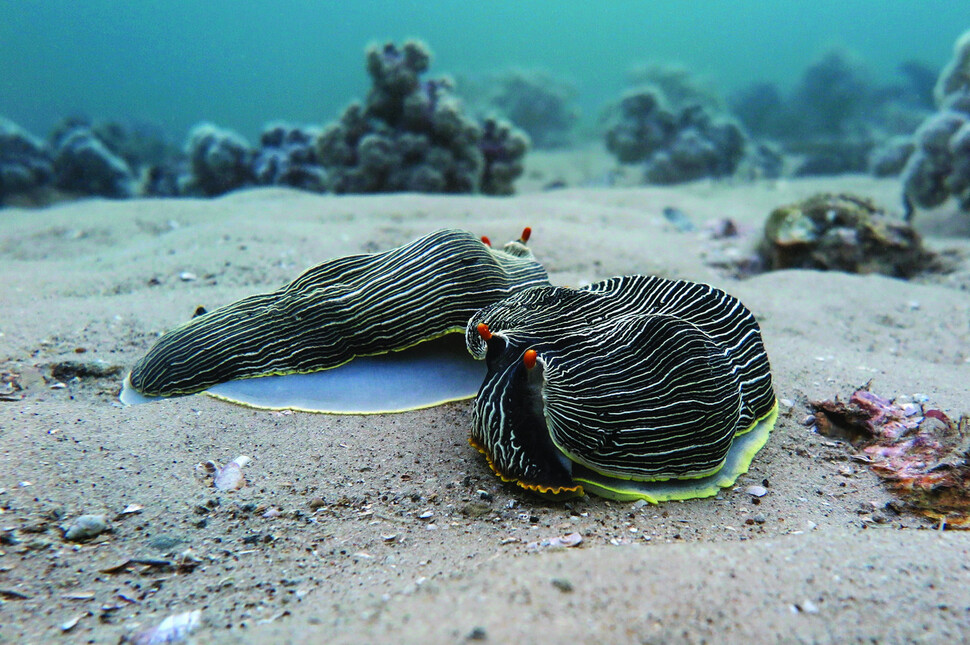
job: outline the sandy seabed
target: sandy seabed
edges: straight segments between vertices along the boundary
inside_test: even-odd
[[[802,425],[810,400],[844,396],[868,381],[883,396],[923,394],[953,417],[970,408],[970,225],[951,207],[916,220],[930,247],[963,258],[953,273],[904,281],[881,277],[785,270],[738,281],[714,264],[751,248],[770,209],[820,191],[854,191],[892,207],[899,201],[896,181],[850,178],[738,184],[699,183],[675,188],[573,188],[506,198],[409,195],[333,197],[273,189],[247,191],[212,200],[81,201],[39,210],[0,210],[0,371],[17,374],[25,389],[0,405],[0,642],[116,642],[184,611],[202,610],[196,643],[359,642],[457,643],[462,642],[957,642],[970,633],[970,533],[936,530],[929,521],[892,511],[892,496],[849,450]],[[787,400],[772,438],[737,485],[710,499],[642,506],[587,497],[567,504],[545,501],[499,481],[468,442],[472,402],[390,416],[334,416],[256,411],[196,396],[125,408],[116,401],[120,378],[82,378],[51,389],[50,366],[66,360],[101,361],[129,368],[162,332],[187,319],[200,304],[209,309],[288,282],[308,266],[338,255],[391,248],[440,227],[462,227],[499,241],[515,238],[526,224],[535,229],[530,245],[556,285],[579,285],[620,274],[644,273],[711,283],[741,298],[761,323],[779,398]],[[247,488],[219,493],[195,477],[197,463],[226,461],[247,454]],[[58,526],[82,514],[107,514],[111,530],[83,544],[66,542]],[[724,216],[741,223],[742,238],[715,242],[703,226]],[[679,233],[660,214],[666,205],[683,209],[701,230]],[[532,548],[530,543],[577,531],[584,539],[574,549]],[[751,484],[768,489],[760,499],[745,492]],[[133,558],[158,563],[117,566]]]

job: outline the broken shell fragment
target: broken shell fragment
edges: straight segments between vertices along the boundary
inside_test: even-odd
[[[84,541],[95,537],[106,531],[108,527],[106,515],[89,514],[80,516],[70,523],[61,527],[64,532],[64,538],[69,541]]]
[[[568,534],[549,538],[545,538],[539,541],[527,544],[527,549],[534,550],[541,548],[569,548],[579,546],[583,541],[583,537],[579,532],[574,532]]]
[[[247,485],[242,469],[252,460],[247,456],[240,456],[222,467],[216,462],[212,460],[196,465],[196,475],[201,478],[212,478],[212,484],[220,491],[229,492],[237,490]]]

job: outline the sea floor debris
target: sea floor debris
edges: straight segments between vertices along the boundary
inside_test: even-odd
[[[868,465],[877,476],[917,514],[939,521],[942,527],[970,529],[970,416],[965,414],[955,421],[944,412],[921,403],[885,398],[872,392],[868,384],[851,394],[848,403],[839,399],[809,402],[815,413],[815,426],[820,434],[849,442],[860,452],[857,458]]]

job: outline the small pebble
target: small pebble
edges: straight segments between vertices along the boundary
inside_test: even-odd
[[[107,519],[105,515],[98,515],[90,514],[78,517],[70,524],[63,527],[64,533],[64,538],[69,541],[81,541],[93,538],[99,535],[107,530]]]
[[[477,640],[479,641],[487,639],[487,633],[484,627],[477,626],[472,629],[467,638],[470,640]]]
[[[179,274],[179,279],[185,282],[195,281],[197,278],[196,274],[186,271]]]
[[[816,418],[814,414],[809,414],[804,417],[801,421],[801,425],[808,427],[813,426],[816,422]]]
[[[326,506],[326,503],[324,499],[320,497],[313,497],[308,503],[309,508],[315,511],[322,507]]]
[[[568,579],[562,578],[553,578],[551,581],[552,585],[562,592],[565,593],[573,592],[574,588],[572,584]]]
[[[791,408],[794,404],[792,400],[785,398],[783,398],[779,400],[779,402],[783,407],[787,408]]]
[[[433,517],[433,511],[429,510],[424,512],[422,512],[419,516],[418,514],[418,518],[424,520],[429,519]]]

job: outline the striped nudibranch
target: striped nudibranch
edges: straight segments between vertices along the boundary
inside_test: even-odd
[[[229,380],[271,375],[304,374],[337,367],[358,357],[395,352],[453,332],[463,332],[468,318],[479,309],[529,287],[548,285],[547,274],[526,246],[530,231],[527,227],[521,239],[494,250],[486,239],[458,229],[439,230],[387,252],[353,255],[330,260],[308,270],[291,283],[273,292],[251,296],[197,317],[163,335],[131,371],[125,385],[147,397],[174,396],[196,393]]]
[[[634,275],[614,278],[580,289],[545,286],[523,291],[477,312],[466,326],[466,343],[471,354],[486,361],[487,373],[476,402],[471,443],[486,455],[491,467],[502,479],[549,496],[569,496],[590,492],[617,499],[644,499],[651,502],[709,496],[734,483],[766,441],[778,413],[769,364],[755,317],[737,299],[715,288],[697,283]]]

